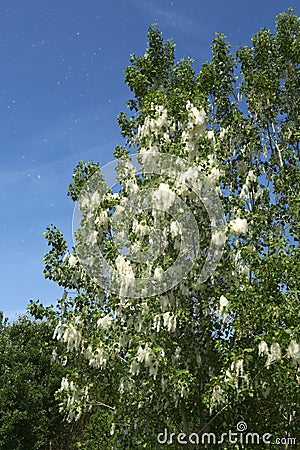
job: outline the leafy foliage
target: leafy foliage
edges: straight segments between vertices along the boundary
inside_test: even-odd
[[[45,276],[64,286],[64,294],[54,313],[45,313],[55,327],[55,337],[64,343],[61,356],[67,358],[66,373],[59,394],[70,420],[79,420],[89,408],[100,407],[98,413],[106,423],[105,445],[114,448],[158,448],[157,434],[167,429],[169,434],[214,433],[219,436],[244,421],[250,431],[260,434],[271,433],[273,437],[300,439],[299,414],[300,315],[299,311],[299,198],[300,184],[299,147],[299,98],[300,28],[299,18],[290,10],[277,17],[275,33],[263,28],[252,39],[252,47],[241,47],[234,56],[224,35],[217,35],[212,44],[212,60],[204,64],[198,75],[194,72],[191,59],[175,62],[174,43],[162,39],[161,32],[154,26],[149,28],[147,49],[143,56],[131,55],[130,65],[125,71],[125,80],[135,96],[127,104],[131,114],[120,113],[119,120],[122,135],[127,139],[125,147],[117,146],[119,193],[115,195],[100,182],[104,194],[99,203],[94,192],[84,192],[96,169],[95,165],[82,163],[77,166],[69,194],[83,205],[82,229],[77,236],[77,244],[69,255],[61,231],[50,227],[46,234],[51,250],[45,257]],[[152,259],[140,264],[120,256],[110,229],[114,219],[130,196],[145,191],[154,185],[153,197],[165,190],[164,205],[171,210],[172,198],[170,189],[182,198],[196,219],[203,245],[194,262],[193,270],[170,289],[151,296],[122,295],[110,286],[97,282],[96,246],[115,270],[116,277],[126,275],[128,284],[134,275],[145,276],[146,270],[154,280],[172,265],[177,258],[180,233],[167,214],[159,213],[160,226],[168,231],[164,238],[165,250],[156,261]],[[214,273],[203,283],[197,283],[206,257],[205,248],[208,242],[221,239],[207,230],[207,219],[203,206],[199,209],[192,187],[183,186],[186,179],[196,186],[202,173],[210,180],[222,204],[227,220],[227,240],[222,257]],[[130,223],[119,221],[131,244],[140,251],[148,251],[158,238],[147,240],[148,228],[157,223],[157,214],[146,209],[137,217],[128,217]],[[175,180],[167,172],[152,175],[145,169],[141,177],[133,174],[129,147],[136,151],[141,163],[152,170],[161,154],[183,158],[190,166],[190,171],[180,172]],[[253,442],[244,447],[228,441],[222,444],[224,449],[258,448]],[[97,448],[100,439],[98,434],[82,448]],[[83,259],[92,269],[84,271]]]
[[[56,343],[52,339],[53,331],[46,322],[34,322],[25,316],[10,324],[6,321],[1,320],[0,339],[0,448],[4,450],[13,449],[27,450],[51,448],[56,449],[69,449],[72,440],[68,434],[72,428],[68,425],[63,423],[63,414],[59,413],[58,405],[53,396],[59,387],[63,372],[63,368],[60,362],[51,363],[52,353],[56,347]]]

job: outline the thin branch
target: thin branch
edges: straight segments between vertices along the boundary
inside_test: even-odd
[[[273,133],[274,135],[273,141],[276,149],[278,153],[280,163],[281,167],[284,165],[283,163],[281,151],[276,140],[276,133],[274,123],[272,122],[271,124]]]
[[[111,407],[111,406],[101,402],[96,401],[94,402],[89,403],[92,405],[90,406],[100,406],[105,407],[112,410],[115,410],[115,407]]]

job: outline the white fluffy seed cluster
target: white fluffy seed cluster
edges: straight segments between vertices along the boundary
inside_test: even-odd
[[[258,348],[259,356],[267,356],[266,367],[269,367],[273,363],[278,360],[280,360],[282,356],[282,352],[279,343],[275,342],[270,345],[270,348],[264,340],[259,343]],[[300,363],[300,344],[296,340],[292,339],[287,349],[286,353],[287,357],[291,358],[296,365]]]
[[[247,218],[242,218],[238,217],[230,221],[229,226],[230,232],[235,235],[240,236],[238,235],[243,235],[247,234],[248,228]]]

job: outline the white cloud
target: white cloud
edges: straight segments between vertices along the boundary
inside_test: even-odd
[[[142,0],[127,0],[132,4],[144,12],[149,23],[157,21],[160,26],[166,25],[174,29],[199,39],[202,43],[209,44],[211,37],[207,27],[203,20],[191,18],[176,9],[176,5],[171,2],[169,4],[169,8],[163,8],[159,4]]]

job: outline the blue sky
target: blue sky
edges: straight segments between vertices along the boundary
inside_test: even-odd
[[[235,0],[213,0],[209,1],[195,0],[152,1],[140,0],[112,0],[108,2],[99,0],[0,0],[0,48],[1,60],[0,83],[0,142],[1,162],[0,167],[1,199],[0,242],[1,288],[0,309],[11,319],[24,312],[30,299],[39,299],[46,304],[54,303],[62,291],[55,284],[43,278],[43,265],[41,260],[47,249],[47,244],[42,234],[48,224],[54,223],[64,234],[70,246],[72,245],[72,214],[74,205],[66,195],[67,184],[71,181],[73,169],[79,160],[97,160],[103,165],[112,160],[112,154],[116,145],[122,143],[116,119],[119,112],[125,109],[125,101],[132,96],[124,82],[123,71],[128,64],[130,53],[142,54],[145,50],[147,29],[151,23],[156,22],[166,38],[172,37],[177,44],[176,57],[194,57],[197,68],[210,57],[210,45],[215,32],[224,32],[234,47],[238,44],[250,44],[251,35],[264,25],[273,29],[276,14],[292,6],[299,15],[299,1],[270,0],[246,2]]]

